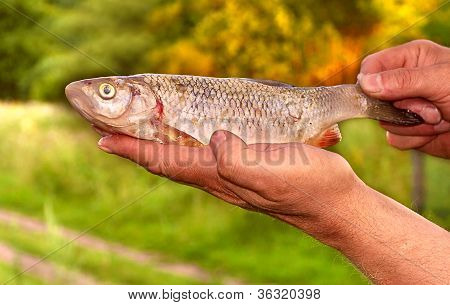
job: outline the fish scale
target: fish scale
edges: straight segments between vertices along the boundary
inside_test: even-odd
[[[254,109],[256,103],[266,105],[271,96],[264,97],[262,94],[253,94],[249,95],[247,101],[242,94],[242,99],[238,99],[238,95],[237,91],[241,91],[239,82],[232,81],[228,82],[214,82],[214,87],[208,88],[208,85],[211,85],[211,80],[207,78],[204,82],[188,77],[186,82],[185,78],[166,79],[165,82],[173,82],[191,87],[187,91],[188,95],[184,97],[188,105],[180,109],[175,103],[178,101],[169,99],[162,103],[170,105],[165,107],[170,109],[169,115],[176,116],[181,112],[186,111],[193,114],[197,113],[212,120],[213,125],[210,127],[213,129],[225,121],[229,121],[238,118],[240,122],[235,128],[242,129],[244,125],[255,128],[258,124],[258,120],[253,120],[252,113],[249,109]],[[265,122],[268,127],[270,123],[275,123],[275,126],[280,124],[276,124],[280,112],[273,108],[266,108],[265,115],[270,119]],[[205,94],[202,96],[195,95],[195,91],[190,89],[197,87],[206,87]],[[230,109],[234,107],[236,111],[233,116],[229,116],[227,111],[225,113],[220,109]],[[167,88],[174,87],[170,85],[160,87],[162,91],[167,90]],[[161,82],[161,78],[155,78],[152,82]],[[164,92],[157,92],[156,95],[164,95]],[[233,86],[237,87],[237,90],[232,90]],[[229,99],[227,92],[231,92]],[[204,103],[204,100],[208,100],[208,103]],[[222,94],[217,94],[218,90]],[[189,104],[194,107],[189,108]],[[270,120],[271,117],[275,119]]]
[[[359,117],[367,117],[402,125],[413,125],[423,122],[419,116],[406,110],[397,109],[390,104],[366,96],[357,85],[343,85],[328,87],[298,87],[274,81],[234,78],[217,78],[183,75],[141,74],[142,75],[105,77],[79,81],[69,84],[66,89],[66,95],[73,106],[86,118],[99,128],[115,133],[120,133],[143,139],[154,140],[163,143],[175,143],[195,146],[208,144],[210,137],[215,130],[224,129],[236,134],[249,144],[262,142],[269,143],[300,142],[324,147],[337,143],[340,139],[340,134],[336,124],[341,121]],[[106,83],[115,91],[113,97],[103,96],[99,88],[103,88]]]
[[[285,95],[291,96],[291,100],[300,100],[302,93],[291,88],[268,86],[251,80],[233,79],[222,79],[196,78],[189,76],[181,76],[167,77],[153,76],[152,81],[156,88],[162,88],[155,93],[161,97],[170,88],[177,88],[176,83],[188,87],[188,95],[184,97],[187,105],[181,108],[177,106],[178,100],[171,97],[166,99],[162,98],[165,108],[170,110],[166,113],[169,121],[175,121],[171,125],[195,137],[203,143],[206,144],[211,134],[218,128],[225,128],[232,132],[248,132],[244,136],[248,142],[256,142],[266,140],[267,136],[271,137],[270,141],[276,140],[282,142],[293,141],[306,141],[307,134],[301,132],[301,126],[294,122],[299,119],[291,115],[292,108],[296,108],[295,113],[298,117],[303,111],[301,103],[292,104],[290,111],[286,102]],[[208,119],[204,133],[200,134],[193,130],[189,130],[189,124],[183,124],[183,120],[178,120],[180,112],[188,112]],[[217,107],[224,108],[236,108],[233,116],[220,116]],[[260,120],[253,120],[250,109],[260,108],[262,110]],[[197,87],[205,87],[205,94],[199,97],[191,89]],[[246,95],[242,94],[238,99],[238,92],[250,92]],[[258,133],[256,129],[271,132]],[[221,91],[221,96],[215,94],[216,90]],[[224,122],[232,122],[229,126],[224,125]],[[155,85],[162,82],[166,84],[163,86]],[[194,109],[190,109],[188,105],[192,105]]]

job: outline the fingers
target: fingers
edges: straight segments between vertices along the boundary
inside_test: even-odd
[[[216,167],[216,160],[209,146],[201,147],[190,147],[177,145],[161,144],[155,142],[136,139],[131,137],[120,135],[112,135],[101,138],[99,142],[99,148],[109,153],[115,154],[133,161],[142,166],[154,174],[166,177],[177,182],[199,188],[217,197],[247,209],[254,209],[231,191],[223,187],[218,178]]]
[[[406,99],[394,102],[394,106],[401,109],[407,109],[417,114],[428,124],[437,124],[442,120],[441,114],[439,110],[435,105],[428,101],[424,99],[420,98],[413,98],[409,99]]]
[[[256,147],[262,149],[264,146],[264,150],[256,150],[248,146],[238,137],[227,131],[216,131],[211,138],[210,145],[216,159],[217,165],[217,170],[219,177],[239,187],[258,192],[268,188],[267,181],[272,181],[274,177],[273,173],[268,170],[267,159],[270,158],[270,152],[278,152],[275,150],[270,150],[270,145],[258,145]]]
[[[436,138],[419,148],[420,151],[439,157],[450,159],[450,132],[448,132],[436,136]]]
[[[100,139],[98,143],[98,147],[102,150],[108,153],[113,153],[125,158],[132,160],[141,165],[143,165],[137,161],[141,161],[144,159],[139,157],[138,150],[139,152],[138,145],[139,143],[137,139],[125,136],[113,135],[105,135]],[[100,129],[94,129],[97,131],[100,133]]]
[[[447,79],[450,72],[450,64],[440,64],[422,68],[402,68],[371,74],[364,74],[360,75],[360,84],[363,90],[368,94],[374,97],[386,100],[395,100],[414,97],[421,97],[432,100],[437,100],[443,97],[450,92],[450,84],[447,82],[442,82],[442,80]]]
[[[285,144],[256,144],[251,147],[246,145],[240,138],[226,131],[219,131],[214,133],[211,138],[210,145],[217,161],[217,171],[224,185],[238,196],[250,204],[257,203],[257,206],[253,206],[253,209],[260,210],[267,212],[289,214],[296,214],[298,209],[297,202],[280,206],[278,202],[287,193],[283,185],[285,184],[279,173],[275,172],[267,163],[266,156],[272,152],[279,152]]]
[[[364,59],[361,65],[361,72],[358,76],[358,80],[364,92],[374,97],[384,100],[401,100],[394,103],[396,107],[410,110],[418,114],[424,119],[425,123],[417,126],[404,127],[381,123],[382,127],[387,130],[387,140],[391,145],[400,149],[407,149],[416,148],[422,151],[438,156],[448,156],[448,142],[450,126],[450,84],[446,81],[450,73],[450,50],[429,41],[418,40],[396,47],[387,49],[369,56]]]
[[[412,49],[405,44],[383,50],[365,57],[361,64],[360,74],[370,74],[388,70],[411,66],[411,60],[417,58],[417,49],[415,48]]]
[[[412,149],[416,149],[425,153],[439,157],[446,158],[450,158],[450,132],[447,132],[430,136],[416,136],[400,135],[392,133],[388,131],[386,134],[387,140],[389,144],[401,150]]]
[[[446,81],[450,73],[450,49],[439,45],[430,41],[422,40],[417,40],[395,47],[384,50],[366,57],[361,64],[361,72],[358,76],[358,81],[364,92],[371,96],[384,100],[396,100],[408,98],[423,98],[433,103],[439,111],[442,118],[450,122],[450,83]],[[417,113],[429,124],[436,124],[441,120],[438,120],[438,116],[432,108],[427,109],[423,107],[423,113]],[[427,113],[431,116],[427,118]]]
[[[212,188],[216,179],[215,159],[209,147],[195,148],[185,146],[173,145],[164,145],[150,141],[141,140],[122,135],[114,135],[105,137],[99,140],[99,148],[109,153],[112,153],[131,160],[146,168],[151,172],[158,175],[165,176],[176,181],[199,186],[208,186]]]
[[[361,74],[371,74],[393,69],[404,68],[411,68],[421,66],[426,66],[450,61],[450,53],[448,49],[428,40],[417,40],[386,49],[368,56],[361,62]]]
[[[386,134],[387,142],[391,145],[401,150],[403,150],[417,148],[421,147],[432,141],[436,136],[405,136],[393,134],[394,133],[387,132]]]
[[[247,146],[240,138],[228,132],[222,131],[217,131],[211,138],[210,145],[217,161],[217,171],[221,179],[232,184],[227,186],[239,195],[244,194],[243,189],[249,190],[270,201],[276,201],[286,195],[285,180],[293,176],[298,177],[300,173],[307,175],[308,171],[313,167],[310,163],[318,149],[305,145],[292,143],[288,144],[255,144]]]
[[[247,149],[247,145],[238,137],[227,131],[217,131],[212,136],[210,142],[210,146],[216,159],[217,165],[217,171],[220,177],[245,188],[250,188],[252,184],[248,181],[257,178],[255,177],[250,177],[251,172],[249,169],[249,165],[251,165],[251,160],[249,160],[253,151]],[[245,180],[241,178],[245,176]]]
[[[432,136],[403,136],[394,134],[387,132],[387,141],[393,146],[397,148],[402,150],[411,149],[417,149],[428,154],[440,157],[446,158],[450,158],[450,132]]]
[[[446,132],[450,130],[450,123],[442,119],[440,111],[438,110],[436,106],[424,99],[418,98],[411,99],[406,99],[394,102],[395,107],[403,109],[408,109],[420,115],[426,123],[415,126],[403,126],[395,125],[383,122],[380,123],[381,126],[392,133],[400,135],[415,136],[429,136]]]
[[[444,133],[450,131],[450,123],[446,121],[442,120],[441,122],[435,125],[427,124],[422,124],[415,126],[404,126],[392,125],[387,123],[381,122],[380,125],[385,129],[390,132],[398,135],[413,136],[430,136]]]

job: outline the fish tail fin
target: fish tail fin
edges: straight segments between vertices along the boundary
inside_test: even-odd
[[[353,118],[369,118],[398,125],[408,126],[417,125],[423,123],[423,119],[418,115],[409,110],[401,109],[394,107],[393,103],[383,101],[367,96],[358,84],[354,85],[347,84],[330,87],[322,87],[319,93],[325,96],[318,97],[321,99],[327,99],[336,104],[336,116],[331,123],[334,123]]]
[[[371,99],[367,104],[367,108],[366,113],[367,117],[378,120],[398,125],[408,126],[417,125],[423,123],[423,119],[417,114],[409,110],[396,108],[389,102],[385,102]]]

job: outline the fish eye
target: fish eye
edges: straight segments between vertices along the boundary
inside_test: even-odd
[[[108,83],[102,83],[99,87],[99,93],[102,98],[108,100],[108,99],[112,99],[115,96],[116,92],[114,86]]]

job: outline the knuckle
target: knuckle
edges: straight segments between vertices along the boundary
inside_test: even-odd
[[[226,155],[222,155],[219,159],[217,165],[217,169],[219,176],[228,180],[233,178],[239,175],[240,173],[240,168],[241,168],[239,159],[235,156],[229,155],[230,154]]]
[[[418,44],[423,47],[427,49],[431,49],[435,50],[441,47],[440,45],[433,41],[426,39],[420,39],[419,41],[418,39]]]
[[[372,54],[369,55],[364,58],[361,63],[361,70],[363,71],[368,69],[373,66],[378,66],[379,64],[380,56],[382,55],[382,51],[380,52],[379,52]],[[378,68],[377,70],[379,70]]]
[[[397,84],[399,88],[404,88],[409,87],[411,86],[413,82],[413,78],[411,73],[410,70],[405,70],[400,73],[397,73]]]
[[[267,179],[254,179],[252,182],[252,190],[258,193],[264,197],[268,197],[274,195],[274,193],[275,193],[281,189],[272,183],[274,181],[267,181]]]
[[[425,39],[416,39],[418,40],[414,40],[409,43],[410,45],[419,46],[431,46],[435,45],[435,43],[429,40]]]
[[[398,90],[402,89],[409,88],[414,85],[415,81],[414,77],[411,71],[406,69],[401,69],[394,72],[386,73],[385,73],[381,75],[381,80],[384,86],[387,90]]]
[[[158,145],[159,146],[153,146],[145,148],[141,148],[144,149],[144,153],[138,155],[142,155],[143,161],[142,159],[142,164],[148,171],[158,175],[162,175],[162,169],[164,166],[160,160],[164,160],[163,149],[163,147]]]
[[[367,64],[367,63],[372,61],[376,56],[376,54],[371,54],[367,56],[362,60],[361,65],[363,65]]]
[[[162,160],[162,162],[159,162],[159,171],[161,175],[165,176],[170,178],[171,174],[171,164],[165,159],[166,160]]]
[[[130,159],[135,158],[139,151],[138,141],[135,141],[133,138],[133,140],[123,145],[122,151],[123,155]]]
[[[431,52],[432,53],[438,50],[440,46],[434,42],[426,39],[418,39],[405,44],[413,50],[418,51],[417,55],[418,54],[427,54]]]
[[[435,63],[442,47],[434,42],[433,42],[429,40],[422,39],[420,40],[416,40],[415,47],[419,50],[418,54],[419,58],[418,63],[420,64],[421,61],[423,61],[431,63]]]
[[[285,187],[279,187],[282,186],[278,184],[276,185],[271,185],[267,183],[260,182],[259,180],[255,181],[255,183],[256,183],[254,187],[255,191],[261,196],[267,200],[274,202],[277,202],[282,201],[292,193]]]

